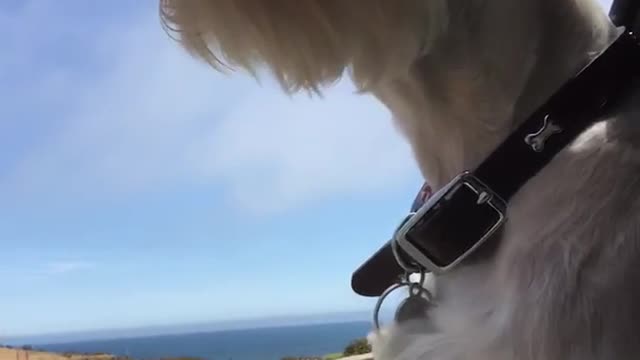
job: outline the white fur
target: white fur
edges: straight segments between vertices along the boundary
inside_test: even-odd
[[[255,4],[244,0],[225,0],[225,7],[233,16],[216,13],[214,27],[199,15],[217,8],[217,1],[198,0],[208,7],[181,13],[179,7],[188,2],[163,1],[172,5],[170,16],[183,30],[194,24],[192,36],[184,35],[187,49],[206,58],[211,50],[206,41],[222,46],[223,54],[212,59],[228,57],[251,70],[260,57],[280,78],[287,89],[314,89],[333,81],[342,68],[351,70],[364,91],[370,91],[392,111],[397,126],[407,137],[424,177],[436,190],[461,171],[475,168],[507,135],[564,82],[614,39],[618,33],[595,0],[450,0],[437,12],[445,21],[429,23],[445,31],[434,38],[421,26],[404,28],[401,38],[384,35],[393,32],[384,16],[367,18],[366,5],[354,10],[354,1],[317,3],[312,0],[301,1],[300,16],[315,14],[312,21],[291,21],[297,32],[260,31],[245,36],[232,30],[246,28],[245,20],[262,29],[284,29],[275,25],[289,21],[272,11],[270,7],[232,7],[231,3]],[[640,262],[640,125],[638,119],[640,96],[636,96],[610,118],[604,119],[577,139],[519,191],[508,206],[508,222],[500,235],[498,249],[490,255],[479,257],[436,279],[437,305],[429,315],[439,331],[425,332],[422,319],[391,326],[369,336],[377,360],[630,360],[640,357]],[[328,44],[332,56],[318,57],[318,48],[287,49],[287,36],[295,36],[290,44]],[[372,38],[383,42],[390,54],[397,45],[418,57],[409,60],[387,55]],[[327,17],[345,13],[359,20],[347,25]],[[387,59],[379,62],[346,62],[344,54],[357,54],[360,59]],[[416,53],[415,45],[429,38],[428,52]],[[413,1],[422,12],[431,0]],[[329,4],[344,8],[313,12]],[[248,17],[239,16],[238,9],[247,9]],[[374,2],[381,10],[390,3]],[[413,11],[402,11],[403,20]],[[233,36],[243,39],[233,44]],[[232,44],[224,50],[224,40]]]
[[[634,325],[640,321],[640,282],[640,231],[640,138],[632,136],[640,126],[635,124],[637,110],[631,102],[616,118],[606,119],[590,128],[558,156],[517,194],[509,206],[509,221],[502,235],[499,251],[491,258],[458,269],[437,279],[439,304],[429,315],[440,329],[438,333],[417,334],[406,331],[402,325],[394,325],[382,332],[369,334],[377,360],[406,359],[452,360],[473,359],[561,360],[634,359],[640,356],[640,338]],[[438,187],[463,170],[473,168],[520,121],[560,84],[586,63],[591,55],[605,48],[618,33],[593,1],[557,1],[557,14],[552,7],[547,7],[542,18],[536,18],[536,8],[545,1],[514,1],[532,6],[529,16],[516,11],[510,21],[527,23],[519,15],[533,17],[533,23],[524,26],[500,24],[505,32],[492,39],[477,38],[483,50],[502,55],[496,58],[477,53],[470,57],[468,67],[450,73],[445,61],[436,77],[444,78],[434,90],[445,92],[440,103],[408,106],[404,95],[390,90],[387,103],[392,108],[400,108],[396,120],[412,143],[425,177]],[[457,74],[491,69],[493,65],[503,67],[500,71],[510,75],[501,88],[498,80],[477,75],[481,80],[476,93],[466,80],[456,88]],[[514,46],[519,52],[510,53],[505,41],[519,35],[534,46]],[[557,38],[555,48],[540,37],[543,31]],[[483,16],[491,17],[491,11],[485,7]],[[550,75],[542,81],[531,77]],[[485,119],[493,128],[484,126]],[[445,93],[450,85],[452,94]]]

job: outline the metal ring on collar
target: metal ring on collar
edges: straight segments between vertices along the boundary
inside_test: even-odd
[[[411,286],[411,283],[403,281],[395,284],[384,291],[378,299],[375,306],[373,316],[373,321],[375,329],[380,330],[379,315],[382,304],[389,294],[398,289],[405,286]]]
[[[411,282],[408,276],[412,273],[407,272],[404,279],[386,289],[379,297],[374,308],[373,319],[374,326],[376,330],[380,330],[379,316],[382,304],[389,294],[400,288],[405,286],[409,288],[409,296],[421,296],[426,293],[426,297],[429,301],[433,301],[433,297],[430,291],[424,287],[424,285],[426,278],[426,271],[420,271],[420,275],[419,282]]]

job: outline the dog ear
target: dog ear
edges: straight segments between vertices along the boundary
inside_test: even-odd
[[[160,0],[160,14],[163,26],[189,53],[222,71],[234,68],[241,68],[255,75],[265,65],[288,93],[302,89],[318,91],[320,87],[333,84],[348,70],[359,88],[368,89],[382,78],[389,78],[389,72],[406,71],[419,55],[426,50],[446,25],[446,0],[404,0],[400,1],[378,0],[278,0],[261,1],[251,0]]]

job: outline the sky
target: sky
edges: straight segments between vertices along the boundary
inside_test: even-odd
[[[339,83],[318,100],[302,94],[287,98],[271,78],[263,78],[259,84],[246,74],[221,75],[185,55],[160,28],[155,1],[136,2],[123,0],[101,2],[42,0],[5,0],[0,3],[0,30],[4,35],[0,58],[0,241],[0,337],[31,334],[218,321],[288,315],[364,310],[372,308],[374,300],[357,297],[349,287],[351,272],[386,240],[408,208],[422,181],[406,143],[392,126],[389,112],[369,96],[357,95],[348,80]]]

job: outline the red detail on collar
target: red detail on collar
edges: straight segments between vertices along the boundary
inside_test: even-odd
[[[415,198],[411,208],[411,212],[415,212],[419,210],[424,204],[432,195],[433,193],[432,189],[429,185],[429,184],[425,182]]]

